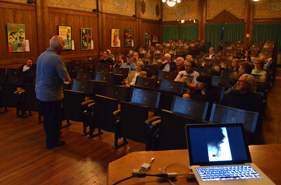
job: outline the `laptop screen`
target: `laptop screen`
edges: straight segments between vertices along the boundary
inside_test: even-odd
[[[189,152],[190,165],[212,165],[235,164],[242,164],[247,162],[251,162],[251,159],[248,147],[245,140],[243,124],[186,124],[186,133]]]

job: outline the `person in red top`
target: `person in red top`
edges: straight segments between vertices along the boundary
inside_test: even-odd
[[[179,56],[176,60],[176,64],[177,68],[173,71],[177,73],[178,73],[183,70],[185,70],[184,63],[184,58],[180,57]]]

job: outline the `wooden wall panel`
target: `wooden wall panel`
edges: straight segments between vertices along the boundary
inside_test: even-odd
[[[152,35],[157,35],[158,37],[158,43],[161,43],[162,41],[162,36],[161,32],[162,28],[161,23],[162,22],[149,20],[145,19],[142,19],[141,21],[140,38],[139,43],[139,47],[143,47],[144,45],[144,32],[149,32],[150,34],[151,45],[155,45],[157,43],[153,43],[152,40]]]
[[[103,41],[103,47],[100,51],[100,55],[104,50],[109,49],[110,49],[113,54],[118,53],[126,53],[130,51],[128,50],[134,50],[137,46],[138,45],[137,36],[138,33],[136,27],[136,18],[132,17],[125,16],[119,15],[106,14],[105,19],[104,29],[105,39],[104,41],[101,40],[102,43]],[[121,47],[111,47],[110,40],[111,33],[111,29],[119,29],[119,36],[121,44]],[[124,44],[124,30],[127,29],[132,29],[134,45],[134,47],[125,47]]]
[[[1,37],[0,42],[1,45],[0,50],[0,65],[21,64],[25,62],[28,58],[32,58],[36,60],[38,53],[37,33],[36,24],[36,16],[35,5],[32,5],[20,3],[0,2],[0,33]],[[25,24],[26,30],[25,36],[27,41],[29,39],[30,48],[30,52],[17,52],[9,53],[8,50],[7,26],[8,23]]]
[[[53,36],[58,34],[58,26],[63,25],[72,26],[72,34],[71,36],[75,46],[74,50],[67,51],[63,51],[61,55],[65,60],[65,61],[69,61],[71,59],[87,59],[90,57],[97,58],[99,50],[98,43],[98,18],[97,13],[89,12],[85,12],[77,10],[73,10],[69,11],[69,10],[62,8],[58,8],[50,7],[48,8],[49,16],[49,39]],[[94,50],[81,50],[81,28],[92,28],[92,39],[94,42]]]

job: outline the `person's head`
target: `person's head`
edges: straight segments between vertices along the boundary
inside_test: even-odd
[[[186,62],[189,61],[193,61],[193,59],[192,55],[188,55],[187,54],[186,59],[184,62],[185,66],[186,64]]]
[[[34,61],[30,58],[29,57],[26,63],[27,66],[30,67],[32,66],[33,62]]]
[[[247,57],[251,55],[250,51],[246,50],[244,55]]]
[[[131,57],[132,56],[128,54],[126,58],[127,63],[131,63],[132,62]]]
[[[258,58],[261,60],[265,61],[265,57],[266,56],[262,55]]]
[[[252,70],[254,67],[252,63],[248,62],[242,62],[239,66],[239,75],[245,74],[243,73],[251,74]]]
[[[103,53],[103,58],[107,58],[109,54],[107,50],[106,49]]]
[[[141,72],[144,66],[144,63],[142,61],[138,61],[136,65],[136,70],[137,72]]]
[[[243,74],[239,79],[237,82],[237,87],[236,89],[242,94],[246,94],[250,92],[253,92],[255,89],[256,85],[256,81],[255,77],[249,74]]]
[[[195,65],[194,61],[187,61],[185,64],[185,71],[189,74],[193,72],[194,70]]]
[[[212,88],[212,78],[208,75],[206,74],[202,74],[198,76],[197,79],[197,83],[196,85],[198,89],[202,90],[204,89],[208,91],[209,90]]]
[[[232,61],[232,67],[236,67],[235,68],[239,66],[239,62],[237,58],[234,58]]]
[[[214,54],[214,49],[215,48],[211,47],[209,49],[209,54],[212,54],[210,55]]]
[[[136,60],[138,60],[139,55],[136,51],[133,55],[133,58]]]
[[[176,64],[177,68],[181,68],[184,64],[184,58],[182,57],[178,57],[176,60]]]
[[[118,61],[120,62],[124,61],[123,60],[124,55],[119,55]]]
[[[49,45],[50,43],[50,49],[52,49],[58,53],[56,54],[61,54],[61,53],[63,50],[65,43],[64,39],[63,38],[58,36],[58,35],[54,36],[50,39]]]
[[[171,55],[168,53],[167,52],[164,56],[164,60],[167,61],[169,61],[169,63],[171,59]]]
[[[22,36],[24,32],[23,28],[22,30],[21,28],[19,31],[20,36]]]
[[[258,59],[256,59],[255,62],[255,67],[257,71],[261,71],[263,69],[264,65],[264,60]]]

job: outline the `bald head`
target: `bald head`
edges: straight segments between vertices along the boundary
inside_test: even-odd
[[[56,35],[57,36],[53,36],[50,40],[49,45],[50,43],[50,49],[56,50],[55,51],[59,54],[63,51],[63,49],[65,42],[63,38]]]

